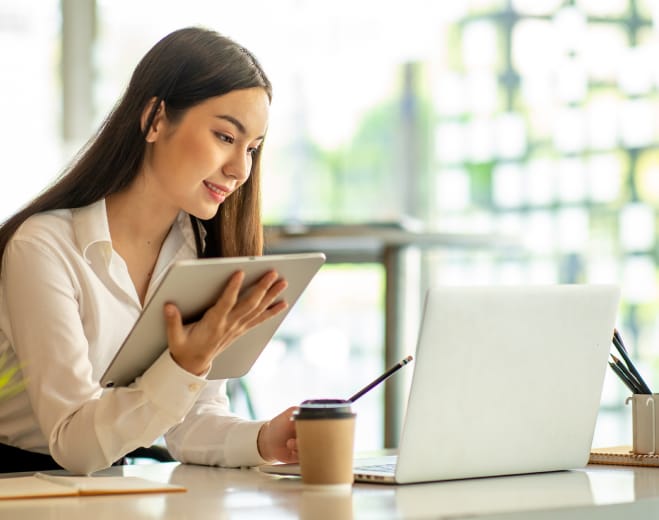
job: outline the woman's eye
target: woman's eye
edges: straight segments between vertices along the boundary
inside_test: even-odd
[[[231,144],[234,142],[234,138],[230,136],[222,133],[216,132],[215,133],[216,137],[221,141]]]
[[[247,152],[249,153],[247,154],[253,156],[258,152],[259,148],[260,147],[250,147],[252,148],[248,148]]]

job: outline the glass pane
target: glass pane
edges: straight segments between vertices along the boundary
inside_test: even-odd
[[[594,155],[588,158],[586,168],[588,196],[591,201],[599,203],[609,203],[618,200],[621,195],[622,175],[624,171],[619,157],[614,154],[606,154],[602,155]]]
[[[628,48],[624,51],[619,72],[618,82],[622,91],[629,95],[639,95],[648,93],[653,88],[653,69],[647,66],[654,58],[651,46],[637,46],[639,47]]]
[[[637,164],[637,171],[635,177],[635,182],[639,197],[643,201],[655,206],[659,205],[659,153],[653,150],[642,153],[639,158]]]
[[[531,75],[545,71],[553,67],[558,57],[557,47],[552,43],[561,39],[556,33],[554,25],[548,21],[536,19],[523,19],[514,26],[512,34],[512,59],[514,68],[524,75]]]
[[[640,16],[656,20],[659,19],[659,4],[654,0],[636,0],[636,8]]]
[[[439,125],[436,130],[435,149],[439,161],[449,164],[462,162],[467,157],[467,140],[466,127],[459,123],[448,122]]]
[[[629,251],[648,251],[654,248],[655,242],[655,216],[653,208],[644,204],[636,203],[624,206],[620,212],[620,242],[623,248]]]
[[[508,113],[500,114],[496,119],[496,141],[497,155],[502,158],[510,159],[519,158],[525,154],[527,145],[526,138],[526,126],[524,121],[520,114],[512,113]]]
[[[495,140],[495,126],[490,118],[477,117],[470,122],[467,126],[468,140],[468,155],[470,160],[475,163],[484,162],[488,162],[494,156]]]
[[[433,94],[433,100],[436,110],[439,115],[449,116],[460,115],[466,110],[466,87],[465,82],[461,75],[455,73],[447,72],[438,77],[435,82],[435,86]]]
[[[494,170],[493,183],[493,199],[496,205],[503,208],[508,208],[517,207],[522,204],[524,197],[523,171],[519,164],[510,164],[504,163],[496,166]]]
[[[526,283],[535,284],[553,284],[560,283],[560,276],[558,271],[556,262],[551,259],[541,258],[537,258],[529,262],[528,273],[526,279]]]
[[[631,304],[655,302],[657,298],[657,286],[656,271],[653,258],[649,256],[632,256],[628,257],[623,261],[621,279],[622,277],[622,291],[625,297],[625,301]]]
[[[474,72],[468,74],[466,80],[466,86],[469,98],[468,102],[469,112],[473,114],[490,115],[496,112],[499,106],[497,77],[494,73],[484,71]]]
[[[591,80],[604,81],[614,81],[618,80],[618,74],[625,56],[625,51],[628,45],[627,36],[622,26],[611,23],[591,23],[587,27],[583,52],[583,59]]]
[[[555,216],[550,211],[531,211],[527,216],[524,226],[523,239],[525,247],[530,251],[537,255],[541,255],[551,253],[555,250],[556,244],[557,225]]]
[[[604,283],[608,283],[619,284],[621,277],[621,268],[620,264],[616,258],[599,256],[591,259],[590,260],[587,267],[587,276],[586,281],[593,284]]]
[[[589,239],[589,216],[586,208],[576,207],[564,208],[559,211],[557,215],[557,225],[558,247],[560,251],[566,253],[583,252],[587,247]]]
[[[552,14],[563,2],[563,0],[512,0],[512,7],[521,14],[528,15],[545,15]]]
[[[469,69],[492,69],[496,66],[499,56],[499,41],[497,27],[492,23],[488,21],[479,21],[475,22],[471,22],[466,25],[462,35],[462,59],[465,66]]]
[[[587,23],[586,17],[582,11],[573,7],[564,7],[555,13],[554,18],[554,22],[556,33],[562,35],[556,44],[566,56],[571,52],[579,53],[583,49],[584,43],[584,36],[586,31]]]
[[[584,164],[580,158],[564,158],[558,161],[557,168],[558,183],[557,190],[558,196],[561,201],[568,203],[581,202],[585,200],[586,194],[586,178]]]
[[[558,63],[557,72],[557,93],[560,100],[567,103],[573,103],[581,101],[586,97],[588,85],[588,80],[586,70],[580,59],[571,58],[569,59],[563,59]]]
[[[440,210],[447,211],[459,211],[464,210],[468,207],[470,200],[470,187],[468,175],[466,171],[459,169],[447,169],[442,171],[437,175],[436,184],[436,205]]]
[[[603,150],[610,149],[614,149],[617,145],[619,137],[620,101],[619,96],[613,92],[606,94],[596,94],[590,98],[586,106],[586,119],[588,144],[590,148]]]
[[[627,14],[629,9],[629,0],[576,0],[575,4],[590,15],[603,16],[613,16]]]
[[[470,14],[485,14],[495,12],[501,8],[505,7],[507,0],[467,0],[464,4],[468,4]],[[453,2],[456,3],[463,3],[461,2]]]
[[[528,122],[528,139],[533,142],[540,142],[549,140],[552,138],[556,117],[556,105],[557,99],[554,81],[550,75],[535,74],[531,76],[524,76],[521,78],[520,101],[521,109],[523,109]]]
[[[535,206],[547,206],[553,203],[555,199],[557,186],[556,185],[557,181],[555,173],[555,164],[553,160],[539,158],[529,162],[526,169],[526,179],[528,203]]]
[[[585,148],[586,134],[586,123],[585,114],[582,109],[565,106],[557,111],[555,123],[553,130],[553,137],[556,149],[563,153],[572,153],[581,151]]]
[[[520,91],[522,101],[527,105],[530,110],[537,111],[548,105],[554,101],[554,91],[552,78],[549,71],[538,71],[537,73],[531,74],[525,74],[521,76]]]
[[[630,99],[622,102],[621,109],[621,137],[624,145],[631,148],[644,146],[650,144],[655,136],[655,122],[657,110],[656,105],[652,105],[649,100],[643,99]]]

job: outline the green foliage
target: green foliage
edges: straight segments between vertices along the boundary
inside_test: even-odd
[[[414,200],[425,202],[428,191],[428,158],[430,154],[431,112],[429,100],[419,97],[415,100],[413,129],[404,123],[403,108],[399,99],[390,100],[375,107],[366,114],[350,142],[337,150],[325,152],[323,162],[331,168],[333,181],[326,193],[326,201],[332,205],[336,220],[347,221],[396,220],[409,211],[404,198],[407,190],[412,190],[416,193],[407,194]],[[418,180],[416,184],[408,176],[410,169],[415,169]],[[416,215],[424,213],[425,208],[415,208]],[[409,163],[411,157],[415,158],[416,164]],[[403,149],[407,146],[411,148],[407,154]]]
[[[16,381],[16,377],[19,372],[19,367],[16,366],[12,367],[4,367],[7,363],[7,355],[3,354],[0,358],[0,398],[7,398],[15,395],[21,391],[24,387],[24,381]]]
[[[485,208],[489,208],[493,206],[492,197],[492,174],[494,167],[494,162],[491,161],[486,163],[471,163],[466,166],[471,182],[471,198],[475,205]]]

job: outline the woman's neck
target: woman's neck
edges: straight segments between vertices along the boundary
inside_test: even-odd
[[[125,263],[141,303],[144,304],[146,295],[161,248],[179,212],[171,210],[167,211],[153,203],[149,203],[148,197],[136,197],[132,191],[125,191],[111,195],[106,198],[106,209],[110,234],[114,251],[121,256]]]
[[[137,244],[144,244],[157,245],[159,249],[177,217],[179,212],[175,209],[165,209],[162,204],[132,190],[128,189],[108,196],[106,200],[106,208],[110,233],[113,242],[118,241],[125,241]]]

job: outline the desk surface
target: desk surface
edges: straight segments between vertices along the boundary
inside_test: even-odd
[[[463,518],[514,519],[544,520],[550,518],[573,519],[655,518],[659,517],[659,468],[591,466],[583,470],[521,476],[502,477],[399,486],[375,484],[356,484],[347,492],[324,492],[307,489],[296,477],[278,477],[264,474],[255,469],[223,469],[170,463],[114,467],[98,474],[124,474],[183,485],[189,489],[186,493],[172,493],[0,501],[0,518],[67,520],[203,519],[311,519],[315,520]]]

